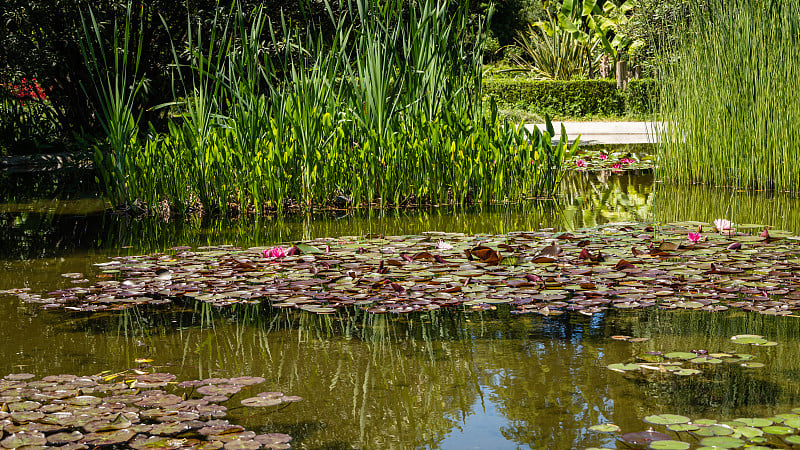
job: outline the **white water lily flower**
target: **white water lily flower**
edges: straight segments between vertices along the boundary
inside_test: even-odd
[[[438,240],[436,244],[436,248],[440,250],[449,250],[454,249],[452,245],[442,240]]]
[[[718,232],[729,231],[731,230],[732,224],[729,220],[723,219],[718,219],[714,220],[714,225],[716,229]]]

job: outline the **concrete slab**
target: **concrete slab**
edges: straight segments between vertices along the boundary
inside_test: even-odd
[[[570,144],[580,135],[580,145],[645,144],[657,143],[656,130],[663,126],[663,122],[552,122],[557,135],[553,142],[558,142],[562,123],[564,125]],[[542,131],[546,129],[544,124],[525,124],[530,131],[536,126]]]

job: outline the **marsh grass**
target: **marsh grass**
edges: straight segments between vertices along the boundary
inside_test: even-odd
[[[794,131],[800,120],[800,36],[800,3],[794,0],[769,0],[765,1],[735,0],[729,1],[714,0],[694,5],[691,14],[692,22],[687,32],[679,37],[677,46],[664,56],[662,64],[662,112],[664,120],[670,125],[663,133],[659,154],[659,179],[682,183],[702,183],[741,188],[755,188],[795,191],[800,190],[800,161],[798,157],[799,144]]]
[[[204,36],[190,23],[187,50],[192,64],[186,64],[179,45],[175,43],[175,101],[169,104],[182,112],[171,119],[167,132],[152,132],[142,141],[125,140],[129,127],[107,127],[108,140],[115,156],[120,148],[131,157],[113,159],[125,163],[113,172],[110,165],[102,165],[109,189],[126,192],[120,199],[137,200],[151,206],[167,203],[177,215],[198,204],[206,211],[224,213],[246,209],[256,214],[293,205],[306,209],[328,205],[334,197],[346,198],[348,206],[450,204],[514,202],[533,197],[552,197],[561,179],[563,154],[569,151],[564,134],[559,145],[550,144],[555,131],[529,133],[524,127],[500,121],[494,104],[487,111],[482,104],[482,59],[480,50],[486,23],[472,24],[466,6],[449,12],[445,3],[428,0],[402,8],[401,2],[374,3],[366,0],[352,0],[339,6],[342,14],[330,16],[335,32],[327,36],[316,28],[300,29],[280,17],[278,33],[263,9],[247,15],[234,4],[227,19],[217,18],[221,35]],[[116,94],[114,83],[105,83],[110,122],[135,123],[116,112],[130,97]],[[471,45],[466,37],[469,32],[479,36]],[[129,141],[136,151],[126,151]]]

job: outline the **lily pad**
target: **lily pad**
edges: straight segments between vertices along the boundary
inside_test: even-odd
[[[680,415],[668,414],[663,414],[659,415],[652,415],[644,417],[644,421],[651,424],[662,425],[684,424],[690,422],[691,419],[688,417]]]
[[[249,407],[264,407],[275,406],[281,404],[282,402],[281,398],[261,397],[251,397],[253,398],[248,398],[241,401],[241,405]]]
[[[620,427],[614,424],[610,423],[596,425],[589,427],[589,429],[596,432],[607,433],[615,433],[620,431]]]
[[[709,447],[728,449],[731,449],[743,447],[746,442],[740,439],[728,436],[716,436],[712,437],[703,438],[700,442],[700,444]]]
[[[651,430],[638,432],[626,433],[621,436],[621,439],[625,442],[632,445],[646,446],[655,441],[666,440],[671,440],[670,436],[666,435],[666,434]]]
[[[690,444],[685,442],[672,440],[661,440],[650,443],[648,447],[653,450],[685,450],[690,448],[692,446]]]

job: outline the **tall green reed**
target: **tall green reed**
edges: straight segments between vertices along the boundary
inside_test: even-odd
[[[800,98],[796,94],[800,86],[800,6],[795,0],[770,0],[755,2],[746,0],[712,1],[693,5],[691,24],[687,32],[679,37],[677,47],[668,51],[662,64],[662,113],[667,125],[663,132],[658,161],[660,178],[681,183],[704,183],[742,188],[759,188],[793,191],[800,189],[800,161],[797,156],[799,144],[792,131],[800,119]]]
[[[305,209],[327,204],[334,196],[345,195],[352,205],[398,205],[436,203],[505,202],[553,195],[561,178],[563,155],[567,150],[565,137],[554,147],[551,142],[555,129],[543,134],[498,120],[496,108],[484,111],[481,100],[483,20],[473,27],[466,5],[451,12],[444,3],[430,0],[403,7],[403,2],[376,3],[366,0],[340,2],[338,19],[331,11],[334,34],[326,34],[316,27],[300,28],[279,17],[279,33],[263,9],[246,14],[234,4],[226,19],[218,18],[213,28],[225,30],[218,36],[204,37],[190,25],[189,66],[175,50],[175,97],[181,113],[172,119],[167,133],[152,135],[128,163],[129,188],[136,198],[150,205],[168,203],[180,213],[198,202],[204,210],[224,212],[246,207],[257,213],[294,204]],[[466,44],[469,31],[479,36],[473,44]]]
[[[142,26],[140,22],[137,34],[133,32],[132,12],[130,2],[126,10],[124,29],[120,31],[118,22],[113,23],[111,49],[107,51],[107,42],[103,39],[102,28],[90,7],[87,18],[81,15],[85,40],[80,41],[83,58],[92,75],[96,97],[95,112],[105,133],[107,150],[95,146],[94,159],[103,177],[107,195],[113,203],[120,204],[129,203],[132,199],[127,183],[131,155],[139,146],[137,134],[140,114],[136,114],[137,97],[142,89],[145,80],[138,74],[143,41]],[[91,96],[84,86],[87,96]],[[139,38],[132,43],[134,36]]]

